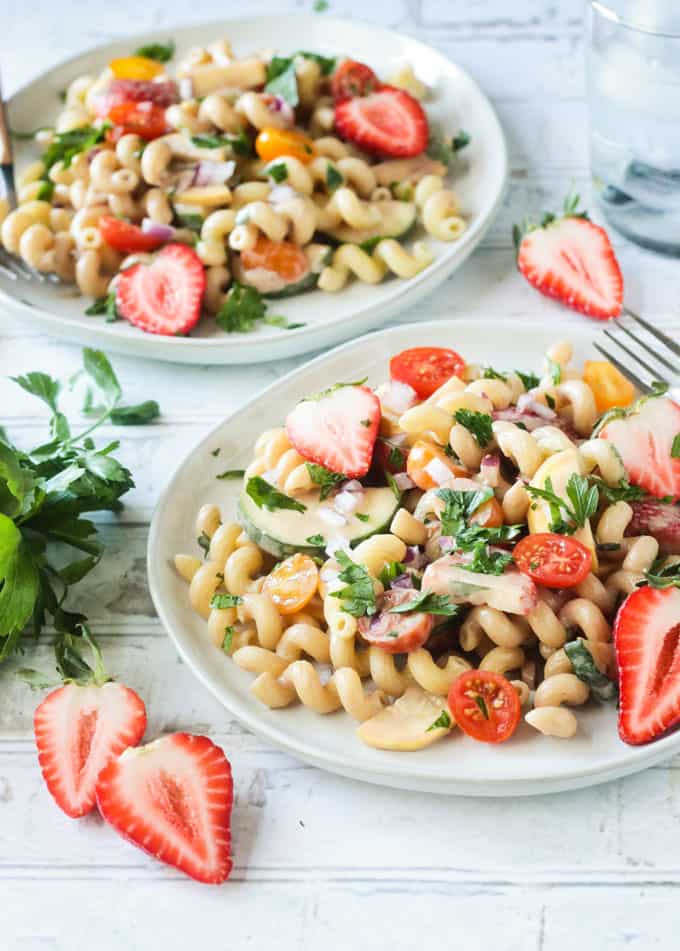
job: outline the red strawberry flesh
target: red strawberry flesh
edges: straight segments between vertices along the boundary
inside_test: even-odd
[[[34,728],[40,766],[49,791],[61,809],[73,818],[87,814],[94,807],[96,781],[101,770],[126,748],[139,742],[146,727],[145,705],[136,693],[120,684],[111,682],[100,686],[82,686],[70,683],[51,692],[35,710]]]
[[[626,531],[627,536],[651,535],[658,541],[661,551],[666,554],[680,554],[680,505],[666,504],[654,499],[645,500],[631,502],[633,510],[633,518]]]
[[[205,737],[176,732],[142,747],[128,750],[112,761],[100,775],[97,785],[97,803],[102,816],[125,838],[159,860],[177,868],[198,881],[216,884],[224,881],[232,869],[230,825],[233,791],[230,765],[222,750]]]
[[[372,154],[390,157],[412,157],[422,154],[427,146],[429,130],[427,117],[419,102],[407,92],[391,86],[384,86],[369,95],[348,99],[335,104],[335,126],[340,135]]]
[[[202,299],[205,288],[205,274],[201,260],[191,248],[180,244],[168,244],[148,264],[140,262],[124,270],[119,276],[116,291],[116,301],[119,312],[128,321],[146,332],[163,335],[179,335],[188,333],[200,319]]]
[[[335,388],[317,398],[306,399],[299,403],[287,417],[286,428],[289,439],[295,448],[306,460],[323,466],[333,472],[343,474],[350,478],[357,478],[366,475],[370,467],[374,445],[377,437],[381,414],[379,399],[368,387],[347,385]]]
[[[633,592],[620,607],[614,626],[614,636],[619,674],[620,699],[619,714],[619,734],[624,741],[631,744],[640,744],[652,740],[680,722],[680,590],[673,587],[660,589],[644,586]]]

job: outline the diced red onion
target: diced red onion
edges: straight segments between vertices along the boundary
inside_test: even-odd
[[[226,161],[222,162],[218,161],[203,160],[198,162],[196,166],[193,184],[198,187],[217,185],[225,184],[231,177],[234,173],[236,166],[235,161]]]
[[[403,573],[397,577],[391,582],[390,587],[400,589],[413,589],[415,594],[416,592],[413,585],[413,579],[409,573]]]
[[[269,201],[274,204],[292,199],[298,197],[299,193],[289,185],[277,185],[271,189],[268,198]]]
[[[428,559],[424,552],[423,553],[417,545],[407,546],[407,550],[403,560],[410,568],[417,570],[427,565]]]
[[[382,406],[396,414],[401,414],[413,406],[417,401],[417,395],[415,390],[407,384],[399,381],[391,380],[387,386],[381,398]]]
[[[351,479],[342,486],[343,491],[361,494],[363,495],[365,492],[365,487],[361,483],[361,482],[355,479]]]
[[[536,399],[529,393],[522,393],[517,400],[517,410],[520,412],[531,412],[541,417],[546,420],[554,420],[558,414],[553,410]]]
[[[398,489],[403,492],[415,487],[415,484],[405,471],[393,475],[394,482]]]
[[[520,412],[514,407],[503,410],[493,411],[493,420],[504,421],[515,423],[522,423],[529,432],[544,425],[545,421],[542,417],[530,412]]]
[[[179,81],[179,92],[182,100],[193,99],[193,82],[191,77],[186,77],[182,77]]]
[[[454,537],[450,536],[440,536],[439,541],[439,546],[443,553],[447,553],[453,550],[455,543]]]
[[[438,458],[434,457],[424,468],[424,471],[440,486],[452,478],[452,474],[448,467]]]
[[[160,241],[166,242],[172,240],[175,234],[175,230],[172,226],[156,222],[149,218],[143,218],[141,225],[142,231],[146,234],[150,235]]]
[[[487,454],[482,459],[480,467],[480,473],[483,481],[494,488],[498,484],[500,471],[500,458],[492,454]]]
[[[356,492],[348,491],[345,489],[337,494],[334,498],[334,506],[336,510],[346,515],[352,514],[357,508],[361,504],[362,498],[360,494]]]
[[[319,508],[318,513],[319,517],[331,525],[338,526],[346,525],[348,520],[344,515],[332,508]]]
[[[295,113],[293,107],[281,96],[276,95],[272,97],[268,103],[268,107],[270,111],[277,114],[288,124],[293,125],[295,121]]]

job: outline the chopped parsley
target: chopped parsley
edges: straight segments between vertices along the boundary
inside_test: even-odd
[[[670,454],[671,458],[676,459],[680,459],[680,432],[675,435],[672,444]]]
[[[540,385],[540,378],[534,373],[524,373],[515,369],[515,373],[522,383],[527,391],[528,391]]]
[[[554,384],[559,385],[562,381],[562,367],[555,361],[551,358],[547,357],[548,372]]]
[[[359,521],[364,522],[364,523],[369,521],[370,520],[370,516],[369,515],[364,513],[357,512],[356,511],[355,516]]]
[[[324,537],[320,534],[315,534],[307,537],[306,540],[307,543],[315,547],[321,547],[325,545],[325,541]]]
[[[221,609],[226,609],[236,607],[242,603],[243,599],[239,596],[228,593],[222,594],[214,594],[210,602],[210,607]]]
[[[591,516],[597,511],[599,500],[598,485],[591,485],[588,478],[574,473],[569,478],[566,488],[566,501],[554,492],[551,478],[547,477],[544,489],[528,485],[527,490],[532,497],[542,499],[548,503],[551,516],[550,530],[559,534],[573,534],[579,527],[583,527]]]
[[[221,449],[222,448],[218,447],[211,451],[211,456],[216,457],[220,455]]]
[[[366,428],[370,428],[371,424],[371,420],[367,418],[360,421],[360,424]]]
[[[327,166],[326,177],[326,184],[329,190],[333,191],[342,185],[344,181],[344,178],[337,168],[329,162]]]
[[[384,588],[388,588],[395,579],[406,572],[406,566],[403,562],[391,561],[384,564],[379,575],[379,579]]]
[[[483,379],[495,379],[503,381],[507,381],[507,375],[500,372],[489,366],[484,368],[482,376]]]
[[[489,715],[487,706],[484,698],[480,694],[476,694],[474,698],[474,702],[477,706],[482,714],[485,720],[489,720]]]
[[[335,558],[342,569],[338,577],[340,581],[345,582],[345,587],[330,594],[342,601],[342,609],[354,617],[371,616],[377,613],[377,606],[373,581],[365,567],[352,561],[346,553],[340,550],[335,553]]]
[[[453,616],[457,614],[459,609],[458,605],[454,604],[444,595],[440,595],[429,592],[421,591],[410,601],[399,604],[389,609],[388,613],[398,613],[423,612],[443,616]]]
[[[307,462],[305,464],[309,475],[312,481],[320,487],[319,501],[324,501],[328,496],[333,488],[341,482],[346,481],[346,476],[340,473],[336,473],[329,470],[323,466],[313,463]]]
[[[387,443],[390,447],[387,459],[389,465],[394,468],[401,469],[405,463],[405,455],[403,451],[396,446],[391,445]]]
[[[176,47],[174,41],[170,40],[166,45],[156,43],[143,46],[139,48],[135,51],[134,55],[151,59],[161,63],[167,63],[173,58]]]
[[[470,550],[473,556],[471,562],[461,563],[459,567],[465,570],[472,572],[493,575],[502,575],[506,567],[513,561],[512,554],[499,551],[492,551],[484,541],[480,541],[472,546]]]
[[[207,556],[210,546],[210,537],[203,531],[197,539],[197,543]]]
[[[292,330],[304,327],[307,324],[300,322],[290,322],[284,315],[271,315],[265,314],[263,321],[266,325],[273,326],[287,330]]]
[[[444,501],[445,505],[440,518],[442,535],[457,537],[466,527],[468,518],[484,503],[493,497],[493,490],[489,488],[482,488],[478,490],[459,491],[448,489],[439,489],[436,493],[437,497]]]
[[[427,155],[431,158],[442,163],[448,167],[453,161],[457,153],[464,148],[470,143],[471,139],[470,135],[462,129],[457,134],[449,139],[445,137],[436,135],[431,135],[429,139],[426,151]]]
[[[550,409],[554,410],[556,405],[554,399],[549,393],[545,393],[544,395],[546,400],[546,403]]]
[[[223,480],[241,478],[245,475],[245,469],[230,469],[224,471],[216,476],[217,479]]]
[[[224,637],[222,643],[222,649],[226,654],[230,653],[232,646],[233,638],[235,631],[233,626],[229,625],[225,629]]]
[[[287,509],[303,513],[307,508],[304,504],[281,492],[260,476],[254,476],[248,480],[246,487],[246,493],[258,507],[273,511],[280,509]]]
[[[278,162],[268,167],[267,171],[267,175],[274,180],[277,184],[284,182],[288,177],[288,170],[286,164],[282,162]]]
[[[251,157],[253,154],[253,146],[251,140],[242,129],[238,134],[218,136],[220,135],[201,134],[195,135],[190,137],[193,144],[200,148],[208,149],[225,148],[229,148],[234,155],[238,155],[244,157]]]
[[[490,414],[463,408],[459,408],[454,414],[455,420],[467,429],[474,437],[479,446],[482,448],[486,447],[491,440],[493,435],[492,426],[492,418]]]
[[[676,587],[680,588],[680,563],[669,564],[664,566],[662,564],[663,559],[657,559],[648,571],[645,572],[645,580],[638,583],[638,587],[648,585],[654,588],[661,589],[671,587]]]
[[[593,479],[593,483],[597,485],[602,496],[608,501],[613,503],[619,501],[635,501],[643,499],[646,495],[645,491],[642,487],[632,485],[625,479],[621,479],[618,485],[614,487],[606,485],[602,480]]]
[[[319,13],[325,12],[329,8],[329,4],[328,0],[314,0],[313,7],[313,11]]]
[[[85,315],[89,316],[102,315],[106,315],[106,322],[113,322],[119,319],[116,302],[116,292],[115,289],[104,297],[98,298],[85,310]]]
[[[437,719],[427,728],[426,733],[437,729],[450,729],[452,723],[450,715],[446,710],[443,710]]]
[[[234,282],[216,316],[216,323],[227,332],[249,332],[253,331],[257,322],[265,317],[266,306],[260,294],[254,288],[242,286],[239,282]]]
[[[369,378],[365,377],[357,381],[343,382],[336,383],[325,389],[316,393],[309,395],[303,399],[306,401],[318,401],[325,398],[340,389],[347,387],[363,386]]]
[[[616,700],[618,694],[617,685],[603,674],[597,667],[590,652],[585,645],[582,640],[576,640],[565,644],[564,649],[571,663],[574,674],[581,680],[588,685],[593,695],[600,701]]]
[[[299,104],[299,97],[294,57],[284,57],[274,56],[267,67],[267,82],[265,88],[266,92],[284,99],[293,108]]]

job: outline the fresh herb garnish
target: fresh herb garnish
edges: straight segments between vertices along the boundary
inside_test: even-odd
[[[177,221],[181,226],[199,233],[205,220],[202,215],[198,214],[181,212],[175,210],[175,217]]]
[[[427,728],[426,733],[437,729],[449,729],[451,726],[451,718],[449,713],[445,710],[443,710],[437,719]]]
[[[160,407],[156,400],[148,400],[138,404],[127,406],[119,406],[112,410],[110,420],[114,425],[144,425],[154,420],[160,416]]]
[[[603,481],[593,478],[593,484],[596,484],[602,496],[608,501],[614,503],[618,501],[635,501],[643,499],[646,495],[645,491],[642,487],[632,485],[625,479],[621,479],[618,485],[614,487],[606,485]]]
[[[379,575],[379,579],[384,588],[388,588],[396,578],[405,573],[406,569],[405,563],[394,561],[384,563]]]
[[[316,393],[306,396],[303,401],[318,401],[324,399],[338,390],[347,387],[363,386],[369,378],[365,377],[357,381],[343,382],[336,383],[325,389]]]
[[[167,63],[173,58],[176,47],[173,40],[169,40],[165,45],[156,43],[145,45],[135,50],[134,55],[152,59],[161,63]]]
[[[246,493],[258,507],[273,511],[280,509],[287,509],[303,513],[307,508],[304,504],[281,492],[260,476],[254,476],[248,480],[246,487]]]
[[[222,643],[222,649],[225,653],[229,654],[232,647],[235,630],[233,626],[229,624],[225,629],[224,637]]]
[[[197,537],[197,543],[203,551],[205,555],[207,555],[210,547],[211,541],[210,536],[204,531]]]
[[[489,715],[487,706],[485,700],[481,695],[477,694],[474,698],[474,702],[486,720],[489,720]]]
[[[217,479],[223,480],[241,478],[245,475],[245,469],[230,469],[224,471],[216,476]]]
[[[499,380],[505,382],[507,379],[507,375],[498,371],[491,367],[488,366],[484,368],[482,376],[483,379],[494,379]]]
[[[680,433],[677,433],[674,438],[672,444],[670,454],[671,458],[676,459],[680,459]]]
[[[294,57],[282,57],[274,56],[267,67],[267,82],[265,88],[266,92],[282,98],[293,108],[299,104],[299,97]]]
[[[554,492],[551,478],[547,477],[544,489],[528,485],[527,490],[532,497],[542,499],[548,503],[551,515],[550,530],[559,534],[573,534],[579,527],[583,527],[591,516],[597,511],[599,501],[598,486],[590,484],[589,478],[573,473],[567,483],[566,490],[567,500],[563,499]]]
[[[436,493],[437,497],[444,501],[445,506],[440,517],[441,523],[441,533],[445,536],[456,536],[465,529],[469,517],[484,503],[493,497],[493,490],[489,488],[482,488],[478,490],[457,491],[449,489],[439,489]]]
[[[418,611],[443,616],[455,616],[458,612],[459,606],[453,603],[444,595],[440,595],[427,591],[421,591],[410,601],[399,604],[389,609],[388,613],[408,613]]]
[[[312,481],[320,487],[319,501],[324,501],[328,496],[333,488],[339,483],[346,480],[346,476],[340,473],[333,472],[318,464],[307,462],[305,464],[309,475]]]
[[[285,316],[279,315],[273,315],[265,314],[263,321],[266,325],[277,327],[281,329],[290,330],[298,329],[307,325],[301,322],[290,322]]]
[[[328,0],[314,0],[313,7],[313,11],[318,13],[325,12],[329,8],[329,4]]]
[[[83,312],[88,316],[101,315],[106,315],[107,322],[113,322],[119,319],[116,302],[116,291],[114,289],[105,296],[97,299]]]
[[[505,569],[512,561],[512,554],[498,551],[492,551],[486,543],[481,541],[471,547],[471,551],[473,556],[470,562],[461,563],[459,567],[465,570],[472,572],[493,575],[502,575]]]
[[[646,585],[660,589],[671,587],[676,587],[680,588],[680,563],[674,563],[663,566],[663,559],[657,559],[648,571],[645,572],[645,580],[638,583],[638,587]]]
[[[325,541],[324,537],[320,534],[316,534],[307,537],[306,542],[310,545],[316,547],[322,547],[325,545]]]
[[[244,157],[250,157],[254,154],[252,142],[244,131],[240,131],[237,135],[221,135],[199,134],[191,136],[191,140],[197,147],[207,149],[226,148],[230,149],[233,154]]]
[[[371,616],[377,612],[377,606],[373,582],[365,567],[352,561],[345,552],[338,550],[335,554],[335,558],[342,569],[338,577],[346,586],[341,589],[330,594],[342,601],[342,609],[354,617]]]
[[[554,411],[556,404],[554,398],[547,392],[544,394],[547,406]]]
[[[515,369],[516,375],[521,381],[527,391],[528,391],[540,385],[540,378],[534,373],[524,373]]]
[[[493,437],[492,422],[492,418],[489,414],[463,408],[461,408],[455,411],[454,416],[455,420],[469,431],[474,437],[479,446],[482,448],[486,447]]]
[[[288,170],[286,164],[282,162],[278,162],[267,167],[267,175],[273,179],[278,185],[288,178]]]
[[[52,141],[40,159],[45,167],[42,180],[49,181],[48,172],[55,163],[61,161],[64,168],[69,168],[73,160],[79,153],[88,151],[104,139],[107,127],[96,128],[89,126],[82,127],[55,134]]]
[[[360,521],[365,523],[369,521],[370,520],[370,516],[369,515],[364,513],[363,513],[358,512],[354,513],[356,518]]]
[[[214,457],[218,457],[221,451],[221,447],[218,447],[211,451],[211,455]]]
[[[213,595],[210,602],[210,606],[213,608],[224,609],[236,607],[242,603],[243,599],[239,596],[228,593],[219,593]]]
[[[390,446],[387,458],[388,464],[395,469],[402,469],[405,463],[405,455],[403,451],[396,446],[391,445],[388,443],[386,444]]]
[[[216,323],[227,332],[250,332],[254,330],[256,323],[264,317],[266,310],[266,306],[260,294],[253,288],[234,282],[216,316]]]
[[[431,135],[428,142],[426,153],[430,158],[441,162],[448,167],[453,161],[457,153],[469,144],[471,140],[470,135],[461,129],[457,134],[449,139],[442,136],[435,135]]]
[[[571,662],[574,674],[581,680],[588,685],[592,694],[600,701],[616,700],[618,694],[617,685],[603,674],[597,667],[590,652],[581,640],[576,640],[564,644],[564,650]]]
[[[562,369],[561,365],[551,358],[547,356],[546,360],[548,368],[548,372],[554,384],[559,385],[562,381]]]
[[[326,177],[326,184],[329,190],[333,191],[342,185],[344,181],[344,178],[337,168],[329,162],[327,166]]]

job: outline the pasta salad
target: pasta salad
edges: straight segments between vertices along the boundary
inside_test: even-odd
[[[54,126],[31,134],[45,151],[20,174],[17,210],[0,201],[1,245],[38,271],[53,274],[95,302],[85,312],[127,321],[147,332],[170,335],[187,334],[205,313],[227,332],[252,330],[261,320],[291,330],[285,319],[268,316],[264,299],[294,295],[315,288],[334,294],[354,280],[376,285],[389,276],[411,279],[431,263],[435,254],[425,240],[406,241],[419,232],[444,243],[458,240],[467,226],[446,176],[470,138],[462,131],[447,140],[433,132],[421,102],[429,92],[407,65],[383,82],[368,64],[304,50],[287,57],[268,51],[237,58],[227,40],[192,49],[173,69],[174,46],[152,45],[111,61],[100,75],[82,75],[71,82]]]
[[[243,479],[236,520],[209,503],[198,511],[196,533],[205,557],[178,553],[174,563],[214,646],[255,677],[250,688],[259,701],[272,709],[301,704],[321,715],[343,710],[358,723],[359,740],[380,750],[416,751],[444,739],[457,727],[474,739],[495,744],[510,739],[522,719],[540,734],[567,739],[579,731],[575,707],[618,700],[620,737],[630,744],[649,742],[680,721],[680,506],[680,406],[660,390],[638,399],[631,384],[609,362],[587,361],[581,370],[572,365],[572,346],[563,342],[550,347],[540,374],[472,365],[450,348],[416,347],[392,357],[389,380],[372,390],[364,380],[337,383],[293,406],[283,426],[261,434],[247,470],[222,473],[221,478]]]

